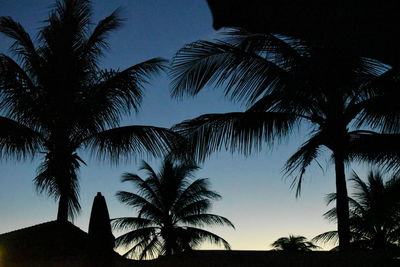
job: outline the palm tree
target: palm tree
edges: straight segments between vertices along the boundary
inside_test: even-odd
[[[380,249],[385,249],[400,246],[400,178],[397,176],[393,176],[385,182],[382,174],[378,171],[371,171],[368,175],[368,182],[364,182],[355,172],[350,180],[353,182],[355,191],[352,198],[349,198],[350,210],[350,220],[351,234],[353,247],[359,248]],[[337,231],[330,231],[320,234],[312,239],[317,242],[323,242],[336,241],[338,236]],[[336,221],[337,219],[335,207],[325,213],[324,217],[332,221]],[[327,196],[328,204],[336,199],[336,194],[332,193]]]
[[[144,179],[135,174],[125,173],[122,178],[123,182],[131,182],[137,189],[137,193],[119,191],[116,195],[120,202],[139,210],[137,217],[127,217],[112,219],[114,228],[129,231],[116,239],[116,245],[130,247],[125,256],[138,256],[142,259],[162,255],[168,256],[187,251],[199,246],[204,240],[219,245],[223,245],[226,249],[230,249],[229,243],[217,235],[198,227],[217,225],[226,225],[234,228],[233,224],[226,218],[213,214],[207,213],[211,207],[211,201],[219,199],[220,195],[210,189],[209,179],[203,178],[192,180],[195,171],[199,169],[197,165],[186,163],[174,164],[171,158],[165,158],[158,174],[144,161],[141,169],[147,172],[148,177]]]
[[[289,252],[309,251],[320,248],[312,243],[312,242],[307,241],[307,238],[303,236],[299,236],[289,235],[289,237],[281,237],[271,244],[272,247],[274,247],[274,250]]]
[[[78,169],[83,162],[77,152],[82,149],[87,149],[100,158],[108,158],[115,162],[122,156],[132,152],[141,155],[145,153],[158,156],[162,155],[172,147],[174,134],[165,129],[148,126],[131,126],[119,127],[122,116],[139,111],[144,87],[151,76],[164,69],[164,60],[156,58],[134,65],[124,70],[102,70],[98,63],[108,48],[107,37],[122,24],[118,9],[102,20],[92,29],[90,0],[58,0],[44,27],[39,31],[36,45],[22,26],[9,17],[0,17],[0,32],[14,41],[10,49],[16,60],[5,54],[0,54],[0,147],[3,157],[11,156],[23,157],[34,153],[44,155],[34,183],[40,192],[46,192],[59,201],[57,220],[67,220],[80,210],[79,197]]]
[[[338,51],[333,47],[310,46],[302,41],[284,36],[267,34],[253,34],[240,31],[230,32],[230,36],[227,40],[214,42],[202,41],[194,42],[181,49],[174,58],[172,70],[172,96],[197,95],[205,87],[210,85],[223,86],[225,94],[233,100],[241,102],[247,107],[246,111],[221,114],[206,114],[194,119],[185,121],[175,126],[176,131],[188,137],[198,158],[202,160],[211,153],[226,148],[233,152],[238,151],[249,155],[254,150],[261,150],[263,142],[271,143],[287,136],[299,125],[309,126],[310,132],[308,140],[290,157],[285,166],[286,173],[294,177],[292,187],[297,185],[296,196],[300,194],[301,186],[306,168],[317,158],[323,146],[331,151],[335,166],[339,239],[341,248],[345,249],[349,243],[349,218],[345,172],[345,163],[356,149],[353,145],[364,135],[375,134],[369,130],[377,127],[377,119],[385,119],[384,114],[370,118],[373,109],[370,104],[372,99],[381,95],[382,91],[371,85],[389,68],[374,60],[355,57],[345,51]],[[363,126],[367,126],[364,131],[359,129]],[[297,170],[299,175],[294,175]]]

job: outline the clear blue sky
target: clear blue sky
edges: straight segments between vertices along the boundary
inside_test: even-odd
[[[296,199],[294,192],[289,189],[290,181],[282,179],[282,167],[285,161],[306,138],[307,129],[302,129],[291,138],[272,148],[247,158],[237,154],[233,155],[223,152],[214,155],[204,163],[197,177],[209,177],[215,190],[222,195],[223,199],[215,204],[213,211],[230,219],[236,226],[236,230],[217,228],[211,230],[227,239],[234,249],[266,250],[273,241],[280,237],[290,234],[299,234],[311,238],[321,232],[334,229],[335,225],[323,220],[322,215],[327,209],[324,202],[324,196],[335,190],[333,168],[329,161],[329,154],[319,160],[326,169],[322,171],[318,168],[310,168],[300,198]],[[163,57],[168,59],[185,44],[200,39],[214,39],[218,34],[212,29],[212,18],[205,0],[96,0],[94,8],[94,22],[112,12],[117,7],[123,7],[123,15],[126,19],[125,25],[110,38],[111,49],[103,61],[103,66],[122,69],[152,57]],[[0,233],[55,219],[57,207],[56,203],[45,195],[37,195],[32,182],[39,159],[30,162],[19,162],[12,160],[0,161]],[[167,127],[184,120],[206,113],[236,111],[242,110],[242,106],[230,103],[223,98],[221,90],[215,89],[206,90],[197,97],[180,101],[169,98],[169,82],[164,75],[154,79],[151,85],[147,87],[146,95],[140,113],[125,118],[124,124],[142,124]],[[128,216],[134,212],[120,204],[114,197],[117,190],[133,190],[128,186],[119,182],[122,172],[137,172],[140,159],[136,162],[122,163],[116,167],[91,159],[89,155],[82,153],[89,166],[81,168],[80,177],[82,211],[74,223],[82,229],[87,230],[92,202],[96,192],[101,191],[106,199],[111,217]],[[47,15],[52,0],[0,0],[0,15],[12,17],[23,25],[33,37]],[[0,53],[8,53],[9,40],[0,35]],[[158,160],[149,160],[155,169],[158,165]],[[364,173],[359,166],[360,174]],[[210,248],[207,244],[202,248]]]

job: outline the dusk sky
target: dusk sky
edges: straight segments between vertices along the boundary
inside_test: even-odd
[[[324,199],[327,194],[335,191],[333,171],[328,152],[319,161],[324,171],[314,164],[307,173],[301,196],[296,199],[294,190],[290,190],[291,179],[283,179],[282,168],[286,160],[307,137],[308,129],[304,127],[287,139],[271,148],[265,146],[262,152],[248,157],[224,152],[216,153],[200,165],[202,169],[197,173],[197,177],[207,177],[211,179],[212,187],[224,197],[214,205],[213,213],[227,217],[235,224],[236,230],[225,228],[212,228],[211,230],[226,239],[235,250],[264,250],[271,249],[270,244],[278,238],[290,234],[301,235],[311,238],[320,233],[335,229],[335,225],[323,219],[322,215],[327,209]],[[94,22],[110,14],[114,9],[121,7],[123,16],[126,20],[123,27],[110,36],[110,50],[101,62],[104,68],[115,68],[122,69],[154,57],[171,58],[177,50],[187,43],[201,39],[208,40],[218,38],[218,34],[212,27],[212,20],[210,11],[205,0],[95,0],[94,5]],[[6,232],[56,219],[57,205],[53,199],[36,193],[32,180],[42,156],[38,154],[32,162],[20,162],[14,159],[2,159],[0,169],[0,233]],[[165,74],[153,79],[147,89],[140,113],[125,117],[124,124],[138,124],[168,127],[185,120],[207,113],[238,111],[245,109],[239,104],[231,103],[223,97],[222,88],[204,90],[198,97],[179,100],[171,99],[169,81]],[[134,211],[120,204],[113,195],[119,190],[131,191],[135,189],[128,184],[122,184],[120,180],[121,174],[125,172],[137,173],[141,158],[135,161],[112,166],[106,162],[100,162],[81,150],[81,157],[87,162],[88,166],[82,166],[80,173],[80,202],[83,210],[74,222],[77,226],[86,231],[88,227],[91,206],[96,192],[102,192],[106,199],[111,218],[134,215]],[[45,19],[54,0],[0,0],[0,16],[9,16],[21,23],[33,38]],[[8,54],[10,40],[0,35],[0,53]],[[348,166],[347,171],[349,175],[354,168],[363,177],[365,167]],[[159,159],[149,159],[149,163],[157,170]],[[212,248],[205,244],[202,248]]]

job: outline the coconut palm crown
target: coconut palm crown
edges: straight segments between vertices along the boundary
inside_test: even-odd
[[[352,247],[356,248],[371,249],[389,249],[400,245],[400,178],[397,176],[393,176],[389,179],[385,179],[380,171],[371,171],[368,175],[367,182],[364,181],[354,172],[351,180],[354,185],[354,192],[349,200],[350,208],[350,222],[352,242]],[[320,234],[312,239],[316,242],[336,242],[338,237],[337,231],[331,231]],[[325,218],[334,222],[337,220],[336,209],[333,208],[324,214]],[[327,200],[328,204],[335,200],[336,194],[333,193],[328,195]]]
[[[307,139],[289,159],[284,167],[286,174],[294,178],[292,186],[297,188],[296,193],[299,196],[306,169],[315,161],[325,148],[330,150],[335,167],[337,200],[338,226],[341,246],[344,250],[350,241],[349,218],[345,172],[345,162],[358,157],[356,152],[365,151],[359,147],[365,136],[374,136],[378,134],[370,130],[394,132],[392,128],[398,125],[399,117],[373,111],[381,105],[372,105],[373,100],[394,89],[379,86],[379,90],[374,85],[389,68],[381,63],[371,59],[356,57],[334,47],[311,46],[303,41],[285,36],[268,34],[256,34],[239,31],[232,31],[225,40],[218,40],[214,42],[200,41],[189,44],[179,51],[174,59],[171,74],[173,78],[172,87],[172,94],[177,97],[198,94],[202,89],[212,85],[224,88],[224,92],[231,100],[241,102],[247,109],[243,112],[235,112],[220,114],[207,114],[181,123],[175,126],[176,131],[188,137],[198,158],[203,159],[211,153],[223,149],[250,154],[261,149],[264,143],[271,144],[288,136],[301,126],[309,129]]]
[[[290,252],[309,251],[320,248],[309,241],[307,241],[307,238],[303,236],[299,236],[289,235],[289,237],[281,237],[271,244],[272,247],[274,247],[274,250],[281,251]]]
[[[67,220],[80,210],[78,172],[80,165],[85,163],[77,153],[84,148],[100,158],[117,162],[121,156],[134,153],[160,156],[171,148],[173,134],[165,129],[148,126],[131,126],[119,127],[122,116],[139,111],[142,99],[144,87],[150,77],[163,69],[164,60],[156,58],[134,65],[124,70],[101,69],[99,63],[104,54],[109,48],[107,37],[121,26],[122,20],[117,9],[93,27],[91,3],[87,0],[58,0],[55,4],[45,24],[39,31],[35,43],[21,25],[9,17],[0,17],[0,32],[13,41],[10,50],[11,55],[0,54],[0,148],[2,158],[10,157],[43,156],[37,175],[34,181],[39,192],[45,192],[59,201],[58,219]]]
[[[220,195],[210,189],[209,181],[205,178],[193,179],[194,172],[200,168],[196,165],[188,163],[174,163],[170,158],[166,158],[163,162],[160,170],[157,174],[147,163],[143,162],[141,170],[145,170],[148,177],[144,179],[135,174],[125,173],[122,178],[122,182],[130,182],[137,188],[137,193],[119,191],[116,195],[119,201],[138,210],[138,216],[118,218],[112,220],[114,228],[128,231],[116,239],[116,244],[128,248],[125,256],[141,258],[153,258],[159,255],[173,255],[194,249],[205,241],[218,245],[222,245],[225,249],[230,249],[229,243],[219,236],[201,228],[205,226],[220,225],[226,225],[234,228],[233,224],[226,218],[213,214],[208,213],[211,207],[211,201],[219,199]]]

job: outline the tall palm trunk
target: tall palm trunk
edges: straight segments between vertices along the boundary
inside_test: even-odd
[[[70,216],[70,208],[69,206],[73,203],[69,203],[71,199],[71,191],[72,179],[71,175],[73,174],[74,166],[72,153],[58,143],[56,143],[55,147],[55,151],[52,160],[52,165],[59,195],[60,195],[59,200],[58,207],[57,220],[66,222]]]
[[[339,241],[339,249],[342,251],[348,249],[350,242],[350,235],[349,212],[348,195],[347,190],[345,174],[344,157],[344,153],[338,149],[333,152],[334,156],[336,177],[336,188],[337,198],[336,202],[337,218],[338,229]]]
[[[68,199],[66,195],[62,194],[59,199],[58,210],[57,217],[57,221],[61,221],[65,222],[68,221]]]
[[[165,243],[165,256],[171,256],[173,255],[173,251],[174,243],[173,245],[174,239],[173,241],[171,227],[166,227],[165,231],[164,232],[163,236]]]
[[[60,159],[60,163],[56,163],[59,169],[56,173],[57,177],[56,179],[58,183],[59,191],[60,194],[58,206],[57,220],[60,221],[66,222],[68,221],[69,213],[69,196],[67,195],[68,189],[68,182],[67,182],[69,178],[67,174],[67,166],[65,165],[66,161],[64,158],[62,162]]]

